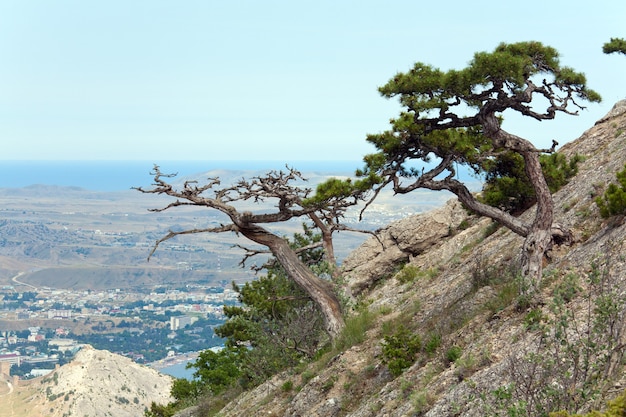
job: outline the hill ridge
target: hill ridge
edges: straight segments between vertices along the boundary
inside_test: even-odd
[[[143,415],[144,409],[149,408],[152,402],[165,403],[172,400],[169,393],[174,378],[159,373],[154,369],[135,363],[131,359],[102,350],[98,350],[88,345],[84,345],[71,362],[57,368],[48,375],[30,380],[20,381],[16,379],[7,382],[11,388],[10,392],[3,397],[0,416],[33,417],[44,415],[48,417],[59,417],[71,415],[97,417],[101,416],[134,417]]]

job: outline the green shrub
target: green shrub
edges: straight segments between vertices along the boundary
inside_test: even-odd
[[[425,278],[432,279],[438,275],[440,271],[436,268],[430,268],[426,270],[422,270],[416,266],[407,264],[403,266],[401,270],[395,276],[398,281],[403,284],[416,281],[417,279],[425,277]]]
[[[619,185],[613,183],[609,184],[608,188],[601,197],[597,197],[595,201],[599,208],[601,217],[606,218],[616,215],[621,215],[626,214],[626,165],[624,169],[616,174]]]
[[[613,250],[607,250],[604,258],[593,261],[587,279],[588,286],[582,291],[578,277],[573,274],[566,275],[555,287],[551,298],[541,311],[538,307],[527,314],[524,321],[527,327],[535,326],[540,335],[526,351],[513,353],[509,358],[504,371],[510,384],[481,397],[490,416],[559,417],[583,417],[574,413],[593,403],[611,387],[613,379],[620,376],[611,365],[616,358],[623,358],[626,347],[621,343],[619,330],[626,310],[626,296],[622,293],[620,285],[621,274],[611,272]],[[624,404],[626,398],[621,398],[612,404],[613,409],[604,414],[593,412],[584,417],[611,417],[624,416]]]
[[[626,416],[626,390],[621,395],[617,397],[613,400],[608,402],[608,408],[605,412],[601,412],[593,410],[588,413],[584,414],[570,414],[565,411],[552,412],[549,416],[552,417],[621,417]]]
[[[410,401],[413,407],[414,412],[418,415],[422,415],[431,408],[435,400],[435,399],[431,394],[426,391],[415,391],[411,396]]]
[[[288,380],[284,382],[281,387],[284,392],[287,392],[292,390],[293,388],[293,381],[289,380]]]
[[[301,375],[301,382],[302,386],[306,385],[308,382],[316,376],[314,372],[310,370],[305,370]]]
[[[154,402],[152,402],[149,410],[145,410],[144,415],[146,417],[171,417],[175,414],[176,410],[174,404],[162,405],[157,404]]]
[[[448,349],[447,350],[445,354],[445,358],[448,363],[453,363],[457,361],[462,355],[462,348],[458,346],[454,345],[455,346],[452,346]]]
[[[418,354],[422,347],[422,342],[419,335],[411,334],[409,330],[404,326],[400,325],[393,335],[385,336],[382,346],[383,361],[388,367],[392,375],[398,377],[407,368],[411,366],[416,360]]]
[[[441,345],[442,341],[442,338],[440,334],[435,332],[436,333],[431,333],[428,338],[428,339],[424,345],[423,350],[429,355],[430,355],[434,354]]]
[[[462,381],[466,379],[476,371],[479,365],[477,359],[470,353],[466,354],[468,355],[462,356],[455,360],[455,374],[459,381]]]
[[[574,299],[574,297],[582,291],[582,287],[580,285],[578,276],[569,272],[563,279],[556,287],[553,293],[553,297],[560,299],[561,302],[567,303]]]
[[[541,323],[545,320],[545,316],[540,308],[534,308],[525,316],[524,320],[524,324],[525,328],[532,331],[537,330],[540,328]]]
[[[175,399],[180,401],[188,399],[197,399],[200,394],[202,390],[202,386],[195,380],[191,381],[185,378],[175,379],[171,389],[171,394]]]
[[[403,284],[415,281],[419,277],[420,270],[417,266],[407,264],[396,274],[396,278],[399,282]]]
[[[375,315],[366,308],[362,308],[357,314],[347,317],[345,321],[345,326],[341,333],[334,342],[334,348],[338,351],[343,351],[353,346],[365,342],[366,333],[372,326],[374,321]]]
[[[207,350],[201,352],[196,360],[192,365],[196,370],[193,375],[199,382],[203,388],[215,395],[219,394],[223,392],[236,382],[241,375],[241,371],[239,367],[240,359],[239,354],[235,351],[228,349],[224,349],[218,352]],[[179,384],[175,384],[172,388],[178,388],[177,393],[183,394],[187,388],[189,394],[195,394],[194,387],[195,383],[186,384],[183,379]]]

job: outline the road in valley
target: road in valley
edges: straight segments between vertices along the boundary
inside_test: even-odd
[[[18,278],[25,274],[24,272],[21,272],[12,278],[12,280],[13,282],[19,285],[21,285],[29,287],[35,290],[39,289],[38,288],[32,285],[18,280]]]

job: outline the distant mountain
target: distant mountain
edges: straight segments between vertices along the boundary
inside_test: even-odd
[[[36,199],[54,199],[58,201],[64,199],[67,204],[71,204],[74,200],[99,200],[110,201],[122,198],[133,198],[137,196],[137,192],[131,190],[113,191],[95,191],[76,186],[63,186],[55,185],[35,184],[29,186],[14,188],[0,188],[0,198],[22,198],[31,200]]]

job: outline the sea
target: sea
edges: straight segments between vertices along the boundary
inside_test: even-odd
[[[161,373],[172,376],[176,378],[182,378],[192,380],[195,369],[193,368],[188,369],[187,364],[195,361],[195,359],[189,359],[191,360],[186,360],[166,367],[162,367],[158,369]]]
[[[95,191],[115,191],[128,190],[134,187],[150,185],[152,178],[150,174],[154,166],[158,165],[162,173],[175,174],[179,177],[189,176],[212,170],[237,170],[256,171],[285,170],[287,165],[303,173],[310,172],[318,172],[347,175],[353,174],[356,169],[362,166],[362,161],[295,161],[291,162],[279,161],[179,161],[152,161],[100,160],[88,161],[4,160],[0,160],[0,188],[17,188],[35,185],[73,186]]]
[[[162,173],[175,174],[179,177],[193,176],[211,170],[267,172],[273,170],[284,170],[288,167],[296,169],[304,174],[317,173],[353,176],[357,168],[364,166],[362,161],[333,160],[315,161],[293,161],[289,162],[274,160],[201,161],[197,160],[186,161],[176,160],[157,161],[117,160],[68,161],[56,160],[51,161],[41,160],[0,160],[0,188],[19,188],[34,185],[49,185],[78,187],[94,191],[120,191],[142,186],[147,187],[151,184],[153,177],[150,173],[155,165],[158,165]],[[471,189],[475,189],[481,181],[470,174],[459,171],[460,179],[472,183]]]

